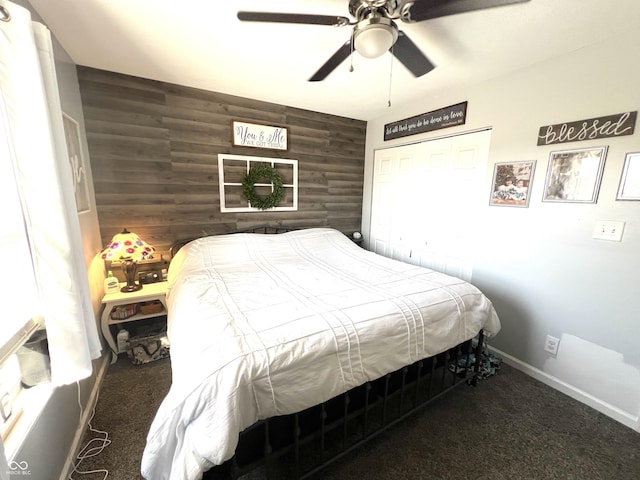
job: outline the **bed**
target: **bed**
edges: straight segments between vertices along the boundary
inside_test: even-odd
[[[158,410],[149,431],[142,461],[142,474],[147,480],[237,477],[254,468],[275,469],[279,478],[306,478],[453,387],[477,376],[478,356],[483,337],[497,334],[501,325],[490,301],[474,285],[429,269],[400,262],[365,251],[340,232],[330,228],[309,228],[272,235],[242,233],[205,237],[188,242],[172,258],[168,278],[168,334],[171,345],[172,386]]]

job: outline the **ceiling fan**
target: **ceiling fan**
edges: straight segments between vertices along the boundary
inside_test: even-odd
[[[265,12],[239,11],[237,15],[240,21],[286,23],[320,25],[339,27],[353,26],[350,37],[308,81],[323,81],[331,72],[355,51],[366,58],[376,58],[389,51],[417,78],[433,70],[435,66],[397,25],[394,20],[400,20],[407,23],[414,23],[440,17],[512,4],[528,2],[527,0],[349,0],[349,11],[355,22],[343,16]]]

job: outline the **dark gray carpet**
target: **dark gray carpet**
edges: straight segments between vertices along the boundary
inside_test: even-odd
[[[499,374],[480,382],[477,389],[464,385],[439,399],[422,411],[318,475],[314,479],[357,480],[379,479],[384,480],[506,480],[523,479],[636,480],[640,478],[640,434],[504,364]],[[108,431],[112,443],[98,455],[84,460],[79,468],[83,470],[103,468],[109,471],[108,480],[125,480],[140,479],[139,466],[147,431],[157,408],[170,385],[170,363],[168,359],[141,366],[132,366],[122,355],[118,362],[111,366],[104,380],[92,425],[98,429]],[[102,476],[73,474],[74,479],[98,479]],[[94,435],[88,432],[85,442]]]

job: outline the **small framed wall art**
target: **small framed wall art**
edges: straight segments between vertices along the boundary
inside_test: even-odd
[[[543,198],[543,202],[590,203],[596,203],[608,147],[598,147],[551,152],[548,166]]]
[[[80,130],[78,122],[68,115],[63,112],[63,126],[65,134],[65,138],[74,188],[77,210],[78,213],[83,213],[90,210],[90,205],[88,187],[87,171],[81,147],[80,138]]]
[[[640,200],[640,152],[636,153],[628,153],[626,156],[616,200]]]
[[[494,167],[490,205],[499,206],[505,206],[528,207],[530,197],[529,193],[532,183],[535,166],[536,161],[520,161],[518,162],[512,162],[496,163]]]

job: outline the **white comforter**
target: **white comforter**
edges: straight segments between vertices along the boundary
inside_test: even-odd
[[[501,326],[490,301],[474,286],[457,278],[382,257],[357,247],[340,232],[325,227],[275,235],[239,234],[202,238],[183,247],[170,264],[168,297],[169,336],[171,343],[172,387],[160,407],[150,429],[142,462],[142,473],[147,480],[201,478],[203,471],[232,457],[241,431],[260,419],[299,411],[413,362],[441,352],[476,335],[482,327],[489,336],[497,333]]]

